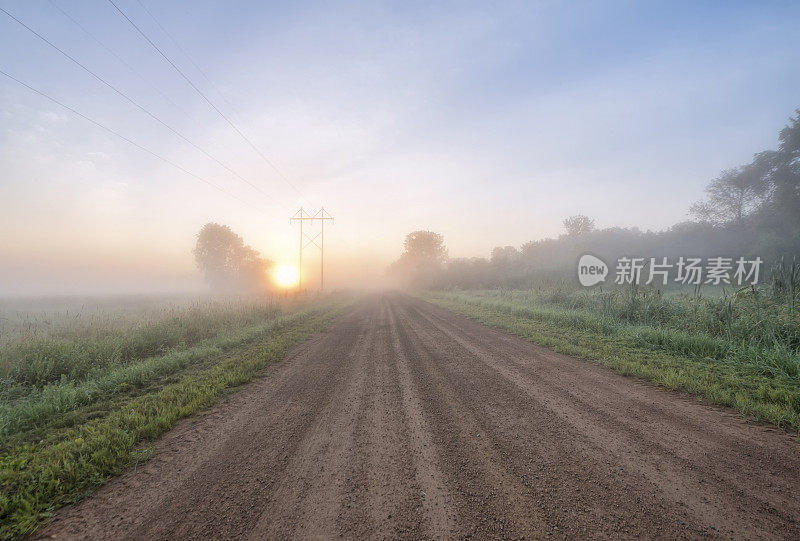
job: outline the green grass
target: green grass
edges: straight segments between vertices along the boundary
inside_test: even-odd
[[[500,291],[429,292],[423,297],[441,306],[520,336],[532,342],[563,353],[599,362],[620,373],[646,379],[668,388],[689,392],[715,403],[733,407],[746,416],[766,421],[794,431],[800,431],[800,320],[786,304],[759,291],[719,298],[699,298],[681,295],[669,297],[646,291],[633,294],[629,291],[591,292],[566,288],[544,288],[539,290]]]
[[[195,344],[217,336],[224,330],[233,330],[252,325],[273,317],[281,312],[281,306],[274,301],[260,301],[195,302],[176,307],[165,304],[161,309],[147,308],[129,309],[121,313],[122,308],[104,308],[98,311],[68,309],[46,313],[14,313],[14,320],[5,317],[6,327],[0,335],[0,397],[8,396],[12,388],[37,387],[65,379],[72,381],[90,378],[92,374],[169,351],[175,348]]]
[[[93,336],[79,335],[71,344],[67,333],[57,340],[59,347],[49,349],[48,355],[59,359],[61,377],[52,379],[51,362],[43,362],[41,370],[17,369],[14,356],[5,351],[6,366],[5,397],[0,407],[0,538],[28,535],[59,506],[81,499],[112,476],[152,455],[148,443],[173,426],[176,421],[211,405],[232,388],[256,377],[271,363],[284,358],[289,348],[325,328],[349,301],[341,298],[321,301],[318,305],[296,306],[287,310],[273,304],[258,306],[204,306],[151,323],[139,321]],[[87,361],[96,351],[120,352],[119,344],[148,344],[110,358],[99,356],[94,366]],[[16,352],[38,350],[30,340],[7,345]],[[70,368],[66,351],[85,352],[76,356],[77,371]],[[102,344],[100,348],[87,348],[92,354],[74,344]],[[158,329],[165,331],[160,339],[154,338]],[[152,345],[167,342],[168,348]]]

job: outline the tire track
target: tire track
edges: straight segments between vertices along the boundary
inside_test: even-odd
[[[593,444],[613,455],[628,470],[640,473],[674,501],[687,503],[690,513],[714,532],[721,530],[731,535],[736,531],[765,529],[777,518],[786,523],[795,523],[794,507],[792,485],[797,486],[798,457],[785,463],[773,463],[771,468],[763,468],[764,462],[780,450],[769,444],[780,441],[784,450],[795,446],[788,436],[753,439],[753,431],[773,435],[781,434],[770,428],[747,425],[736,417],[733,423],[720,424],[719,412],[711,408],[698,409],[696,400],[690,400],[694,415],[684,415],[684,433],[679,430],[680,416],[666,409],[675,402],[670,393],[658,393],[667,407],[659,407],[654,400],[642,400],[642,394],[653,396],[651,385],[639,384],[645,393],[638,392],[631,380],[620,380],[626,384],[624,396],[588,375],[591,383],[575,385],[575,380],[563,377],[563,373],[552,374],[554,366],[565,359],[574,364],[570,358],[547,351],[547,364],[533,365],[521,355],[510,354],[498,355],[497,349],[486,345],[493,341],[471,342],[463,337],[471,335],[461,322],[448,319],[448,312],[413,308],[415,317],[423,318],[479,361],[491,367],[508,381],[541,401],[543,406],[580,433],[589,436]],[[744,512],[731,513],[719,506],[731,493],[735,493]],[[511,349],[507,335],[500,335],[506,353]],[[529,349],[529,344],[519,341],[515,350]],[[695,420],[697,416],[707,417],[705,428]],[[621,408],[630,411],[631,415],[620,415]],[[750,433],[750,439],[738,437],[743,433]],[[733,431],[726,431],[720,428],[732,425]],[[606,375],[613,375],[600,368],[593,367]],[[651,406],[642,412],[641,403]],[[749,458],[741,461],[742,454]]]

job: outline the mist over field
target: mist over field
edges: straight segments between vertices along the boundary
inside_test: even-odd
[[[313,213],[323,206],[335,217],[325,236],[327,282],[331,288],[391,285],[385,269],[401,255],[406,234],[420,230],[442,234],[450,259],[490,257],[494,248],[509,246],[528,254],[535,243],[564,234],[563,220],[576,214],[589,217],[597,230],[620,228],[659,232],[690,220],[724,226],[729,217],[689,213],[720,172],[749,163],[757,152],[779,149],[778,135],[798,108],[798,52],[797,9],[791,3],[657,6],[622,2],[570,4],[526,3],[394,6],[389,4],[333,6],[313,3],[278,6],[244,2],[235,11],[216,3],[168,4],[88,2],[76,3],[10,2],[1,14],[0,63],[2,67],[0,293],[5,295],[203,292],[210,289],[192,254],[201,227],[209,222],[227,226],[272,264],[298,266],[299,229],[288,220],[301,206]],[[731,248],[731,243],[700,228],[666,242],[619,236],[617,244],[639,246],[653,256],[678,254],[679,246],[698,255]],[[762,240],[771,257],[796,255],[796,246],[778,246],[768,231],[740,243],[758,252]],[[743,206],[746,217],[754,213],[772,188],[756,181]],[[302,265],[310,289],[317,283],[319,252],[311,245]],[[527,266],[547,266],[552,252],[543,253]],[[782,226],[789,236],[797,222]]]
[[[499,2],[4,0],[0,2],[0,539],[800,539],[800,110],[800,2],[503,1]]]

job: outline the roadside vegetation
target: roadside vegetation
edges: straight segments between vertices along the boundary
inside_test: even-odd
[[[387,270],[401,285],[426,293],[428,300],[564,353],[598,361],[621,373],[641,377],[672,389],[679,389],[734,408],[745,414],[796,431],[800,430],[800,206],[800,109],[779,133],[777,149],[758,152],[748,163],[723,171],[706,186],[706,197],[689,208],[692,219],[661,231],[642,231],[637,228],[596,227],[593,218],[577,214],[564,220],[564,233],[555,238],[541,238],[516,246],[496,246],[488,257],[450,258],[442,235],[432,231],[415,231],[407,234],[401,255]],[[578,285],[578,263],[584,255],[596,256],[609,272],[607,283],[628,284],[587,289]],[[714,261],[731,263],[717,268],[717,279],[707,274],[692,281],[682,275],[678,264],[692,258],[709,272]],[[647,262],[642,274],[626,279],[619,262],[633,259]],[[761,270],[734,281],[736,261]],[[662,281],[653,280],[658,261],[664,273]]]
[[[177,421],[213,404],[231,388],[251,380],[273,362],[282,359],[290,348],[323,329],[347,303],[347,299],[330,297],[317,302],[286,301],[279,303],[266,297],[262,300],[166,304],[159,308],[149,305],[133,310],[118,306],[99,310],[40,312],[4,311],[0,342],[0,538],[18,537],[31,532],[59,506],[76,501],[125,468],[148,458],[153,453],[149,443]]]
[[[681,257],[710,259],[715,257],[761,259],[766,269],[800,260],[800,108],[778,135],[777,149],[758,152],[748,163],[723,171],[706,185],[706,197],[688,208],[691,219],[660,231],[643,231],[636,227],[596,226],[594,218],[581,214],[570,216],[563,221],[564,233],[554,238],[535,238],[520,245],[495,246],[488,257],[449,257],[443,236],[433,231],[415,231],[407,234],[400,257],[387,269],[398,283],[418,289],[531,289],[545,280],[554,281],[576,279],[576,265],[581,255],[590,254],[600,258],[613,268],[619,258],[667,258],[673,263]],[[532,238],[541,235],[536,231],[530,231]]]
[[[777,275],[773,285],[722,293],[710,296],[674,292],[666,295],[656,289],[628,287],[608,290],[588,290],[564,283],[542,285],[526,290],[431,291],[425,295],[428,300],[459,313],[511,332],[535,343],[571,355],[600,362],[622,374],[640,377],[671,389],[681,390],[736,409],[745,415],[796,431],[800,430],[800,301],[797,290],[798,276]]]

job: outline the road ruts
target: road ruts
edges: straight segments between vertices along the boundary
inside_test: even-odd
[[[113,539],[502,538],[800,538],[800,446],[791,435],[770,427],[748,423],[729,410],[615,374],[595,364],[560,355],[400,293],[386,293],[365,298],[329,330],[297,348],[259,380],[249,384],[207,414],[183,422],[158,442],[158,453],[152,461],[113,480],[84,502],[64,509],[36,535],[47,538]]]

